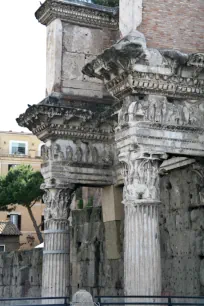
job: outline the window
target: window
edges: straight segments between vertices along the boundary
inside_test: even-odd
[[[40,143],[38,147],[38,156],[41,157],[42,157],[42,147],[44,144],[45,143]]]
[[[18,215],[18,226],[17,226],[20,231],[21,229],[21,222],[22,224],[21,219],[21,215]]]
[[[12,168],[14,168],[18,165],[14,164],[9,164],[8,167],[8,171]]]
[[[16,224],[16,226],[20,231],[21,229],[21,215],[14,213],[12,213],[6,216],[9,218],[10,222],[12,222],[15,226]]]
[[[0,245],[0,252],[5,252],[5,245]]]
[[[27,142],[26,142],[10,141],[10,152],[9,152],[10,154],[23,155],[27,155]]]

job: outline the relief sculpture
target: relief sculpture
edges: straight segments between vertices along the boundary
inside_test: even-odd
[[[71,146],[67,146],[66,149],[66,158],[70,163],[73,159],[73,150]]]
[[[204,126],[204,114],[203,101],[195,102],[190,100],[181,102],[177,100],[174,100],[170,103],[165,96],[151,96],[146,96],[141,100],[137,97],[132,97],[133,102],[131,104],[129,100],[124,100],[124,105],[121,109],[119,116],[119,127],[131,122],[144,121],[148,121],[154,123],[159,123],[165,125],[196,126],[200,127]]]
[[[79,146],[76,150],[75,157],[75,161],[79,163],[82,162],[82,158],[83,154],[82,150]]]

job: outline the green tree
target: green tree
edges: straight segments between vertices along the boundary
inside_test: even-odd
[[[95,4],[97,4],[105,6],[114,7],[119,6],[119,0],[93,0],[91,1]]]
[[[43,182],[43,177],[39,171],[34,171],[30,165],[20,165],[11,169],[6,176],[0,178],[0,210],[9,210],[7,206],[17,204],[26,207],[36,232],[38,238],[41,244],[43,242],[43,238],[38,225],[33,214],[32,208],[35,203],[42,198],[43,192],[40,188],[40,186]]]

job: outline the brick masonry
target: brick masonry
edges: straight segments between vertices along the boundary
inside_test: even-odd
[[[146,36],[148,47],[157,48],[166,48],[177,49],[184,52],[191,53],[204,51],[204,0],[143,0],[143,18],[142,23],[138,29],[140,31]]]

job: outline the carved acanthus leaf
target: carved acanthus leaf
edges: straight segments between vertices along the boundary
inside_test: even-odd
[[[124,178],[124,193],[123,198],[125,204],[132,203],[137,203],[146,201],[149,202],[153,201],[160,202],[159,172],[159,166],[162,158],[166,158],[165,154],[158,152],[153,152],[151,153],[143,151],[130,151],[119,154],[119,160],[123,166],[122,174]]]
[[[45,193],[43,197],[44,202],[46,205],[44,216],[45,216],[45,220],[47,221],[50,219],[59,219],[63,220],[64,219],[68,219],[70,211],[70,207],[71,203],[76,187],[75,185],[70,185],[66,187],[66,185],[64,188],[55,186],[56,185],[50,186],[42,186],[42,189],[46,190],[45,191]]]

